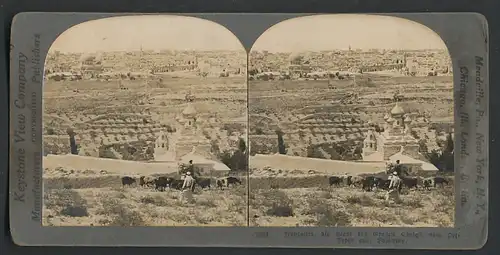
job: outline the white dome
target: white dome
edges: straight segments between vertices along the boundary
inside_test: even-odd
[[[402,107],[398,106],[400,105],[396,103],[396,104],[392,110],[391,109],[391,114],[394,115],[403,115],[405,112]]]
[[[193,105],[192,104],[188,104],[188,106],[183,110],[182,114],[185,116],[194,116],[198,113],[197,112]]]
[[[87,54],[82,54],[80,58],[80,61],[83,62],[87,61],[91,61],[95,60],[96,57],[94,55],[86,53]]]
[[[290,62],[299,61],[303,60],[303,56],[301,54],[297,53],[293,53],[288,57],[290,58],[288,58]]]

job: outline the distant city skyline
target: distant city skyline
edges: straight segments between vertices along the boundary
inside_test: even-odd
[[[448,50],[439,35],[424,25],[406,19],[388,16],[360,14],[326,14],[320,15],[308,16],[286,20],[270,28],[259,37],[254,44],[251,50],[275,52],[301,52],[310,51],[314,52],[327,51],[354,49],[375,49],[398,50]]]
[[[268,52],[272,54],[280,54],[301,53],[311,53],[332,52],[341,52],[350,51],[347,49],[338,49],[322,50],[314,51],[308,50],[288,51],[277,51],[261,50],[257,50],[253,49],[250,51],[255,52]],[[381,49],[374,48],[370,49],[360,49],[365,52],[371,50],[379,50],[392,51],[390,50],[397,51],[403,51],[407,52],[416,51],[414,52],[421,51],[445,51],[448,49],[431,49],[433,48],[427,49]],[[359,48],[352,48],[351,51],[359,50]]]
[[[218,51],[222,50],[233,51],[245,51],[237,37],[230,31],[221,25],[211,21],[193,17],[169,15],[145,15],[141,16],[126,16],[105,18],[82,23],[70,28],[61,34],[54,42],[48,52],[58,51],[65,53],[87,53],[121,51],[156,50],[179,50]]]

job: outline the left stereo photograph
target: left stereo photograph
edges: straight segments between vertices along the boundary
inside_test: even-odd
[[[47,226],[247,226],[247,117],[246,52],[237,37],[226,28],[211,21],[198,18],[166,15],[145,15],[104,18],[81,23],[68,29],[57,38],[49,49],[44,69],[42,133],[43,197],[42,224]]]

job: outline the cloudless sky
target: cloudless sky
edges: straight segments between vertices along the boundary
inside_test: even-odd
[[[80,53],[103,51],[117,51],[140,50],[141,46],[145,50],[160,50],[164,49],[173,50],[245,50],[238,39],[228,30],[224,27],[216,23],[206,20],[191,17],[159,15],[148,15],[146,16],[138,16],[116,17],[95,20],[79,24],[67,30],[58,37],[51,47],[50,51],[58,50],[62,52],[82,52]]]
[[[316,51],[326,50],[347,49],[351,46],[353,50],[357,48],[364,49],[374,48],[383,49],[446,49],[445,45],[438,34],[425,26],[409,20],[394,17],[373,15],[347,14],[332,14],[328,15],[322,15],[302,17],[284,21],[268,29],[253,45],[252,50],[267,50],[271,52]]]

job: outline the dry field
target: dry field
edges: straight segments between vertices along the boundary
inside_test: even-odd
[[[252,169],[250,177],[249,213],[251,226],[316,226],[393,227],[409,226],[414,227],[449,227],[454,225],[455,200],[453,184],[454,180],[453,176],[442,175],[450,182],[448,186],[433,188],[427,191],[421,187],[409,190],[403,187],[400,203],[386,202],[384,197],[387,192],[380,190],[372,192],[363,191],[361,187],[335,186],[330,186],[328,178],[332,176],[342,176],[342,173],[322,174],[318,172],[301,170],[276,170],[270,169]],[[431,177],[434,175],[421,173],[420,177]],[[362,176],[378,175],[374,174],[362,174]],[[378,173],[383,176],[383,172]]]
[[[247,193],[246,185],[237,186],[222,190],[197,188],[194,195],[195,203],[188,204],[179,202],[180,190],[168,190],[161,192],[134,184],[130,186],[123,187],[121,181],[122,173],[103,170],[99,171],[57,167],[44,169],[44,189],[43,224],[47,226],[183,226],[247,226]],[[178,178],[176,172],[169,174],[160,175]],[[139,177],[139,173],[131,176]]]
[[[392,108],[392,96],[396,91],[404,96],[402,103],[407,111],[413,111],[407,107],[423,110],[432,110],[433,117],[438,118],[445,117],[452,113],[453,92],[453,76],[413,77],[394,77],[379,75],[367,75],[371,80],[370,85],[355,85],[353,79],[327,81],[319,80],[309,80],[261,81],[257,80],[249,81],[249,110],[250,114],[266,113],[279,115],[284,114],[283,118],[300,113],[300,109],[313,106],[328,105],[341,98],[347,93],[357,93],[360,99],[351,105],[345,105],[338,103],[339,107],[353,108],[352,106],[371,115],[384,114]],[[421,105],[422,101],[428,104]]]
[[[250,193],[247,197],[246,185],[238,186],[223,190],[196,190],[194,204],[184,204],[179,202],[179,191],[166,189],[165,193],[134,186],[121,188],[120,176],[111,174],[87,175],[70,171],[67,175],[44,178],[44,197],[43,224],[47,226],[247,226],[247,206],[249,206],[250,226],[337,226],[398,227],[402,226],[421,227],[449,227],[454,225],[455,202],[453,185],[429,190],[404,190],[401,196],[402,203],[385,202],[383,191],[365,192],[359,188],[345,187],[329,187],[327,177],[317,174],[294,176],[279,176],[272,178],[265,176],[250,176]],[[280,189],[272,188],[277,185]]]
[[[455,204],[453,187],[448,187],[428,191],[422,190],[414,190],[405,192],[401,197],[401,203],[387,202],[384,199],[385,192],[364,192],[357,188],[346,187],[338,188],[330,188],[321,187],[313,188],[275,189],[251,190],[250,195],[250,226],[338,226],[369,227],[452,227],[454,223]]]
[[[156,192],[149,189],[137,187],[116,188],[46,189],[44,194],[43,225],[48,226],[247,226],[247,213],[246,190],[243,185],[232,189],[203,191],[197,190],[194,196],[195,202],[191,204],[179,202],[179,191],[169,190],[162,192]]]

